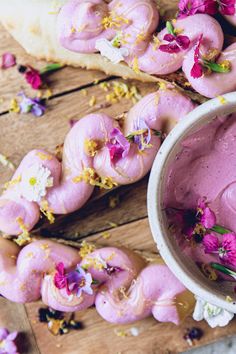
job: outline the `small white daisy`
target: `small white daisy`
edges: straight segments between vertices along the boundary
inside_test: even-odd
[[[223,327],[227,325],[233,318],[234,314],[224,309],[211,304],[200,298],[196,296],[195,295],[196,300],[197,300],[193,315],[193,319],[197,321],[200,321],[204,319],[208,323],[210,327],[214,328],[218,326]]]
[[[34,164],[22,173],[20,187],[20,193],[22,197],[31,202],[33,201],[36,202],[40,202],[43,196],[44,197],[45,196],[47,192],[47,188],[49,188],[53,186],[53,177],[51,177],[51,171],[47,168],[42,165],[36,164]]]
[[[124,61],[125,57],[127,57],[129,54],[129,50],[126,48],[120,48],[114,47],[112,41],[110,41],[104,38],[101,38],[96,41],[95,47],[101,54],[101,55],[105,57],[115,64],[120,63],[118,62]]]

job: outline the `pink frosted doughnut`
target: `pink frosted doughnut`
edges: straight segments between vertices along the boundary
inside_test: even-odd
[[[93,173],[99,175],[104,184],[110,182],[109,189],[114,184],[127,184],[135,182],[144,176],[150,169],[161,142],[159,137],[155,135],[155,130],[165,130],[167,118],[175,123],[181,119],[195,107],[191,100],[174,90],[166,89],[146,96],[130,111],[122,133],[121,128],[115,120],[104,114],[90,114],[78,121],[72,128],[65,139],[62,164],[53,154],[40,150],[33,150],[26,155],[20,164],[5,191],[0,198],[0,231],[12,235],[18,235],[27,230],[31,230],[38,221],[40,216],[40,211],[58,214],[66,214],[74,211],[82,207],[92,194],[95,183]],[[111,156],[112,149],[119,153],[119,148],[124,152],[116,158]],[[87,150],[88,142],[95,144],[96,148],[93,152]],[[126,137],[139,131],[139,138],[134,137],[129,142]],[[140,147],[140,140],[149,142]]]
[[[164,264],[152,264],[147,266],[143,258],[128,250],[109,247],[96,250],[86,256],[81,260],[78,251],[70,247],[61,245],[48,240],[35,241],[21,249],[10,241],[0,238],[0,294],[12,301],[23,303],[34,301],[42,297],[43,302],[56,310],[67,312],[73,312],[88,308],[94,303],[99,314],[106,320],[113,323],[130,323],[144,318],[152,314],[158,321],[178,324],[180,320],[179,306],[177,297],[186,292],[185,287],[178,281]],[[69,280],[75,269],[80,272],[84,271],[85,277],[80,278],[78,283],[73,283],[73,291]],[[59,263],[63,268],[63,275],[58,284],[56,279]],[[191,307],[193,301],[189,297],[188,311]],[[89,289],[86,284],[88,275],[90,280]],[[96,281],[94,285],[91,280]]]
[[[118,39],[120,50],[126,50],[123,60],[136,71],[141,70],[152,75],[166,75],[174,72],[182,67],[187,78],[196,91],[208,97],[214,97],[233,90],[236,88],[235,54],[231,45],[222,52],[224,37],[220,24],[212,17],[206,14],[197,14],[172,21],[172,31],[177,31],[173,34],[167,27],[155,35],[159,20],[159,14],[155,3],[151,0],[114,0],[107,4],[101,0],[94,1],[71,0],[64,5],[59,13],[57,22],[58,36],[60,43],[69,50],[81,53],[88,53],[97,52],[96,40],[110,40]],[[191,72],[194,62],[194,48],[200,36],[203,36],[204,55],[214,51],[218,54],[218,64],[225,60],[229,60],[232,68],[228,73],[217,74],[213,72],[198,79],[194,79]],[[235,23],[236,15],[225,16],[230,22]],[[163,46],[169,46],[169,50],[163,50]],[[84,16],[76,16],[80,11]],[[173,49],[177,42],[177,48]],[[97,26],[94,30],[95,22]]]

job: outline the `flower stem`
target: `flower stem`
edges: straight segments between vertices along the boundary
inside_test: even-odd
[[[211,267],[221,272],[234,278],[235,280],[236,278],[236,272],[227,267],[224,266],[218,263],[210,263]]]
[[[213,62],[207,60],[203,60],[203,62],[204,66],[211,70],[213,72],[223,73],[227,73],[231,71],[230,66],[224,66],[224,65]]]
[[[213,226],[210,230],[222,235],[224,234],[231,233],[231,231],[219,225],[214,225],[216,226]]]
[[[46,66],[42,69],[40,70],[40,74],[42,75],[47,73],[55,71],[62,68],[63,66],[62,64],[58,63],[52,63],[54,64],[50,64]]]
[[[176,35],[175,32],[174,28],[171,22],[169,21],[167,21],[166,24],[166,26],[168,33],[173,35],[174,37]]]

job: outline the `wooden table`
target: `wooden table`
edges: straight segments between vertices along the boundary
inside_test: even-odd
[[[204,322],[196,323],[190,318],[179,327],[171,324],[161,324],[150,318],[132,325],[120,326],[109,324],[99,317],[94,308],[76,314],[76,318],[82,321],[85,327],[82,331],[72,331],[66,335],[54,337],[47,329],[46,325],[38,322],[37,312],[41,302],[24,305],[18,305],[0,298],[0,326],[5,326],[12,330],[19,330],[24,337],[22,352],[33,354],[40,353],[87,354],[92,353],[111,354],[122,353],[131,354],[178,353],[190,348],[183,338],[185,330],[193,326],[201,327],[204,332],[204,337],[194,345],[200,346],[234,334],[236,330],[236,321],[232,321],[227,328],[211,330]],[[133,106],[130,100],[123,99],[119,102],[103,108],[106,93],[100,87],[99,82],[111,82],[115,79],[98,72],[81,70],[67,67],[51,75],[49,85],[52,90],[52,95],[48,102],[46,114],[40,118],[36,118],[31,115],[20,115],[13,113],[8,113],[11,99],[17,97],[17,93],[23,89],[28,94],[32,96],[36,94],[25,83],[23,78],[15,67],[8,70],[0,70],[0,153],[6,155],[16,166],[28,151],[34,148],[44,148],[54,152],[56,145],[63,142],[65,135],[69,129],[69,120],[78,118],[95,111],[102,111],[116,117]],[[111,245],[123,245],[137,251],[141,251],[154,256],[157,252],[148,224],[146,201],[146,195],[148,177],[133,185],[119,188],[89,203],[78,212],[63,218],[59,218],[53,226],[44,225],[41,230],[41,234],[51,237],[60,238],[80,242],[85,239],[91,241],[100,246]],[[18,64],[29,64],[35,67],[42,67],[45,63],[37,61],[26,55],[20,46],[0,27],[0,55],[6,51],[10,51],[16,55]],[[157,84],[128,83],[136,85],[142,95],[156,90]],[[117,331],[121,329],[127,331],[132,327],[136,327],[139,331],[138,338],[131,335],[124,337],[117,336]],[[0,181],[2,185],[10,178],[12,171],[8,168],[0,165]],[[119,202],[115,208],[110,207],[111,198],[119,197]],[[89,107],[89,99],[93,96],[97,97],[95,106]],[[103,230],[109,232],[110,238],[104,238]]]

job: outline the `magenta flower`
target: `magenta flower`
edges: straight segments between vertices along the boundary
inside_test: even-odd
[[[9,52],[7,52],[2,55],[2,59],[1,68],[3,69],[7,69],[11,67],[16,65],[16,59],[14,55]]]
[[[201,61],[200,54],[200,46],[202,42],[203,36],[203,34],[201,34],[199,38],[195,48],[194,51],[194,64],[191,70],[191,76],[194,78],[200,78],[203,74],[203,64],[202,66],[200,59]]]
[[[219,6],[219,11],[224,15],[234,15],[235,13],[236,1],[234,0],[218,0]]]
[[[190,44],[190,40],[187,36],[181,35],[174,35],[169,33],[164,36],[163,40],[169,43],[167,44],[163,44],[159,46],[159,49],[164,52],[171,53],[178,53],[182,50],[187,50]]]
[[[17,332],[8,333],[10,332],[5,328],[0,328],[0,354],[19,354],[15,343],[14,342],[18,334]]]
[[[29,67],[27,71],[26,71],[24,75],[27,82],[28,83],[29,83],[32,88],[36,90],[40,88],[41,87],[43,83],[40,72],[37,70],[31,67]]]
[[[71,272],[67,274],[68,288],[70,292],[70,293],[75,292],[76,292],[77,297],[81,297],[82,293],[83,292],[90,295],[94,294],[93,293],[92,284],[93,280],[91,274],[78,265],[77,266],[76,270]]]
[[[111,162],[116,163],[118,160],[127,156],[129,152],[130,148],[130,143],[118,128],[114,128],[110,134],[110,140],[106,145],[109,150]]]
[[[64,264],[61,262],[57,264],[56,268],[56,272],[54,276],[54,286],[55,284],[56,288],[61,289],[66,288],[66,289],[69,294],[68,287],[68,283],[65,271]]]
[[[217,10],[217,4],[216,0],[180,0],[179,5],[179,12],[178,16],[179,18],[183,18],[198,13],[205,13],[211,15],[212,15],[216,14]]]
[[[56,272],[54,276],[54,285],[59,289],[66,289],[68,295],[72,295],[71,294],[76,292],[76,294],[79,298],[81,296],[82,292],[84,292],[88,294],[93,294],[93,290],[91,286],[93,281],[92,277],[90,273],[85,271],[85,270],[78,265],[77,266],[76,270],[67,273],[66,274],[64,265],[61,261],[56,267]]]
[[[207,205],[204,200],[200,200],[198,204],[198,212],[200,215],[199,222],[207,229],[211,229],[216,223],[216,217],[214,213]]]
[[[222,241],[218,241],[220,240],[215,236],[213,234],[209,234],[205,235],[203,240],[203,244],[205,248],[205,253],[216,253],[220,256],[219,257],[222,262],[233,266],[236,267],[236,235],[232,233],[228,233],[230,234],[224,234],[222,237]]]

